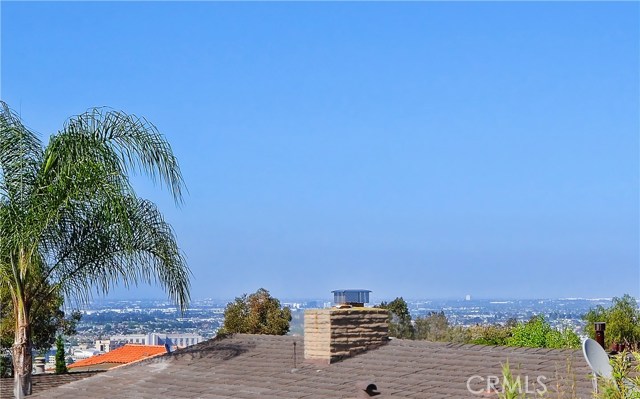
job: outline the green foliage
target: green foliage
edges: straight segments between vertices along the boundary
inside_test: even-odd
[[[469,328],[462,326],[449,326],[447,333],[447,337],[446,341],[454,343],[458,343],[461,344],[466,343],[470,343],[471,339],[471,331]]]
[[[291,319],[291,312],[288,307],[282,308],[278,299],[272,297],[267,290],[260,288],[254,293],[250,295],[245,294],[236,298],[234,302],[229,303],[225,309],[224,316],[224,325],[218,335],[237,333],[279,335],[284,335],[288,332]]]
[[[469,327],[470,337],[469,342],[473,344],[484,345],[507,345],[507,341],[511,336],[511,332],[512,328],[507,325],[504,326],[496,324],[497,325],[481,325]]]
[[[378,307],[390,310],[389,326],[390,336],[439,342],[468,343],[486,345],[495,345],[552,348],[579,348],[581,342],[579,336],[569,328],[558,330],[554,329],[542,316],[537,316],[525,323],[519,323],[514,319],[510,319],[503,325],[479,325],[468,327],[450,325],[448,319],[443,311],[430,313],[422,317],[417,317],[412,325],[406,302],[400,297],[389,303],[382,303]]]
[[[514,377],[509,364],[508,359],[507,362],[502,365],[502,389],[498,391],[497,395],[499,399],[523,399],[527,397],[522,386],[520,376]]]
[[[565,328],[561,330],[552,329],[547,335],[546,340],[546,348],[555,348],[559,349],[570,348],[579,348],[581,344],[580,338],[574,331],[569,328]]]
[[[574,332],[569,329],[558,331],[552,328],[542,315],[532,317],[527,323],[519,323],[511,330],[511,335],[506,341],[507,345],[511,346],[526,347],[553,348],[578,348],[580,345],[580,339]]]
[[[635,298],[626,293],[622,298],[614,297],[612,301],[612,307],[606,308],[600,305],[589,310],[583,317],[586,322],[585,331],[589,337],[595,338],[594,322],[606,322],[605,339],[605,344],[608,348],[614,343],[626,344],[630,347],[637,347],[640,343],[640,309]]]
[[[0,378],[4,378],[13,377],[13,370],[10,356],[8,354],[4,353],[0,353]]]
[[[598,393],[594,396],[599,399],[640,399],[640,363],[633,364],[631,359],[632,355],[636,359],[640,359],[640,353],[632,353],[625,352],[612,357],[610,361],[612,368],[612,379],[598,378]]]
[[[515,327],[513,328],[512,335],[507,341],[509,346],[530,347],[546,347],[546,336],[551,331],[551,327],[545,320],[543,316],[537,316],[525,323],[520,323]]]
[[[389,310],[389,336],[398,338],[409,339],[414,338],[414,328],[412,324],[412,319],[406,302],[401,296],[388,303],[384,302],[375,307]]]
[[[64,341],[61,335],[57,336],[56,344],[55,367],[56,374],[63,374],[69,372],[66,365],[65,354]]]

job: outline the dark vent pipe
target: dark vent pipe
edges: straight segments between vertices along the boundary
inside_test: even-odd
[[[594,322],[596,340],[601,346],[603,348],[606,350],[605,345],[605,335],[606,323],[604,322],[596,322],[595,324]]]

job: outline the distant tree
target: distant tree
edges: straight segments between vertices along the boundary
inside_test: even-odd
[[[0,378],[9,378],[13,376],[13,370],[12,365],[11,358],[3,349],[3,351],[0,355]]]
[[[433,341],[447,341],[449,338],[449,328],[450,330],[449,322],[443,311],[438,312],[432,312],[425,316],[416,318],[415,323],[415,338],[418,339]]]
[[[586,322],[585,331],[589,337],[595,338],[594,322],[606,322],[605,339],[605,343],[608,348],[615,343],[622,344],[626,344],[631,347],[637,347],[640,343],[640,311],[636,299],[626,293],[622,298],[614,297],[612,300],[612,307],[606,308],[600,305],[591,309],[585,314],[583,318]]]
[[[65,354],[64,341],[61,335],[58,335],[56,342],[56,352],[55,359],[56,363],[55,370],[56,374],[63,374],[68,372],[66,364]]]
[[[261,288],[251,295],[244,294],[233,302],[228,303],[225,309],[224,316],[224,324],[219,334],[236,333],[258,334],[275,335],[285,335],[289,330],[291,318],[291,310],[287,307],[282,308],[279,300],[272,297],[266,289]]]
[[[449,326],[447,334],[448,335],[447,340],[448,342],[464,344],[462,343],[469,343],[471,340],[471,331],[469,328],[462,326]]]
[[[513,317],[511,317],[507,319],[504,325],[506,328],[510,329],[514,327],[518,324],[518,322],[517,318]]]
[[[414,328],[412,324],[412,319],[409,311],[407,302],[401,297],[399,297],[388,303],[384,302],[375,307],[389,310],[389,336],[406,339],[414,339]]]

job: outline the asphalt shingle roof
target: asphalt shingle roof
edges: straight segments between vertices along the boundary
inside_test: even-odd
[[[557,380],[568,392],[575,383],[575,395],[570,397],[588,398],[592,396],[589,369],[579,351],[497,347],[401,340],[392,340],[385,346],[330,365],[309,364],[303,361],[303,337],[243,335],[239,334],[228,338],[212,340],[165,355],[117,368],[80,381],[76,381],[41,393],[34,397],[61,398],[244,398],[352,398],[356,396],[355,382],[365,380],[375,381],[381,394],[378,398],[477,398],[498,396],[469,392],[467,382],[471,376],[477,376],[471,385],[472,389],[482,389],[487,383],[480,378],[501,375],[501,364],[508,360],[514,373],[533,381],[540,375],[550,390],[555,390]],[[294,365],[294,342],[296,355]],[[566,374],[567,366],[572,370]]]
[[[55,375],[57,374],[37,374],[32,376],[32,392],[35,394],[46,391],[58,386],[89,377],[98,373],[101,373],[105,371],[88,371],[86,372],[73,372],[65,374]],[[13,378],[0,378],[0,399],[11,398],[13,397]]]

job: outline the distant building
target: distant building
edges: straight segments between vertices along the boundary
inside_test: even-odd
[[[110,342],[122,342],[131,344],[152,345],[167,345],[182,348],[197,344],[206,340],[203,337],[197,334],[187,333],[172,333],[168,334],[156,333],[150,333],[148,334],[115,335],[110,337]]]
[[[116,340],[108,339],[106,340],[96,340],[95,343],[95,348],[99,351],[105,353],[109,352],[112,350],[116,349],[125,345],[128,341],[122,340]]]
[[[151,344],[149,334],[128,334],[126,335],[114,335],[109,338],[110,341],[117,342],[122,342],[132,344],[137,344],[144,345]]]
[[[471,295],[467,294],[465,297],[465,301],[470,301],[471,299]]]
[[[96,349],[92,348],[88,348],[86,349],[74,349],[72,353],[72,357],[75,359],[85,359],[96,355],[102,353],[102,352]]]

